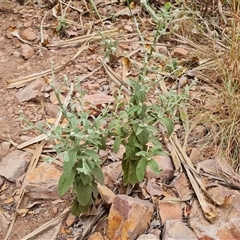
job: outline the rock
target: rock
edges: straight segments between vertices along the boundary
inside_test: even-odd
[[[105,239],[100,232],[96,232],[92,234],[91,234],[88,239],[89,240],[104,240]]]
[[[185,173],[181,173],[179,177],[174,180],[173,185],[175,188],[178,194],[180,199],[190,191],[191,191],[191,186]]]
[[[8,227],[10,223],[10,219],[7,219],[5,215],[4,216],[3,211],[1,208],[0,215],[0,238],[1,236],[1,235],[5,235],[7,231]],[[4,239],[3,237],[2,239]]]
[[[181,205],[179,203],[161,202],[161,200],[158,204],[158,210],[161,220],[162,224],[165,224],[166,220],[182,220],[182,212]]]
[[[193,148],[189,157],[193,163],[194,164],[198,162],[203,160],[203,158],[201,154],[200,153],[197,148]]]
[[[0,176],[2,176],[12,182],[15,182],[17,178],[18,178],[23,174],[24,174],[27,168],[30,158],[31,154],[18,150],[16,150],[4,157],[0,163]]]
[[[162,240],[198,240],[198,239],[192,230],[185,225],[182,221],[176,220],[167,220],[165,225],[163,229],[163,235]]]
[[[146,172],[146,176],[149,178],[158,178],[164,181],[173,176],[174,171],[174,167],[171,159],[169,158],[171,157],[161,156],[153,156],[153,158],[157,163],[159,167],[159,169],[162,169],[161,173],[157,174],[153,172],[149,166],[147,166]]]
[[[24,40],[25,39],[31,41],[33,41],[37,39],[37,37],[35,33],[31,30],[27,28],[28,29],[23,30],[21,34]]]
[[[4,182],[4,178],[0,176],[0,186],[2,186]]]
[[[152,234],[144,234],[140,235],[137,239],[138,240],[159,240],[159,239],[156,235]]]
[[[69,213],[66,220],[66,224],[69,228],[71,226],[76,222],[77,218],[77,217],[72,214],[70,211]]]
[[[240,197],[240,193],[235,190],[229,190],[228,188],[221,186],[209,189],[208,191],[211,196],[218,201],[227,201],[226,204],[221,207],[218,207],[219,214],[219,218],[212,224],[207,221],[204,217],[198,202],[196,200],[193,202],[191,212],[189,216],[189,226],[192,228],[198,239],[213,239],[226,240],[224,239],[238,240],[240,235],[240,230],[239,226],[240,218],[240,211],[239,207]]]
[[[56,96],[54,92],[51,92],[50,95],[50,99],[51,103],[55,104],[53,105],[58,105],[59,104]],[[64,104],[65,98],[62,94],[59,94],[59,96],[62,104],[63,102]]]
[[[9,13],[13,11],[13,10],[16,6],[16,4],[10,1],[4,0],[5,1],[1,1],[0,4],[0,11],[7,13]]]
[[[102,169],[104,176],[104,184],[110,188],[113,187],[116,182],[117,181],[118,181],[121,176],[122,172],[122,163],[120,162],[113,162],[115,163],[110,163],[110,164],[103,167]]]
[[[13,54],[13,56],[19,58],[21,55],[21,53],[17,51],[14,51]]]
[[[30,46],[27,44],[22,44],[21,47],[22,55],[25,60],[29,59],[30,58],[34,55],[34,49]]]
[[[59,195],[57,190],[58,182],[59,179],[61,175],[61,171],[60,171],[52,164],[48,164],[50,163],[43,162],[27,176],[26,181],[26,185],[25,189],[27,194],[31,197],[37,199],[55,199],[59,198]]]
[[[141,234],[148,229],[152,215],[154,211],[154,207],[152,203],[135,198],[130,197],[125,195],[117,195],[114,199],[110,211],[108,218],[108,228],[107,233],[108,237],[112,240],[125,239],[134,240]]]
[[[9,150],[11,145],[11,143],[6,141],[5,141],[1,143],[2,149],[5,150]]]
[[[59,111],[60,111],[60,107],[52,105],[49,105],[45,107],[45,111],[49,117],[56,119]]]
[[[99,193],[101,196],[102,200],[108,204],[112,204],[113,201],[116,195],[108,188],[104,185],[102,185],[98,183],[97,186]]]
[[[17,92],[15,95],[17,98],[19,102],[32,101],[42,101],[44,98],[43,90],[46,88],[47,84],[43,79],[39,78],[30,83],[24,88]]]
[[[172,54],[173,57],[179,57],[180,58],[185,56],[190,52],[188,50],[182,47],[177,47],[173,49]]]

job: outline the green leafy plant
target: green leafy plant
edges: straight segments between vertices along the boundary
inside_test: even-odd
[[[169,119],[163,116],[159,117],[159,114],[154,111],[154,105],[149,106],[145,103],[147,90],[146,84],[141,84],[137,81],[130,79],[131,93],[130,103],[124,107],[126,108],[116,115],[109,126],[109,130],[112,135],[115,136],[114,147],[114,153],[118,152],[121,143],[125,148],[125,152],[122,160],[123,176],[123,181],[124,185],[131,184],[135,184],[143,180],[145,172],[147,166],[150,166],[154,172],[158,173],[161,171],[152,156],[161,155],[166,155],[160,142],[158,136],[159,136],[157,126],[158,122],[159,123],[166,127],[167,134],[171,135],[173,128],[173,122]]]
[[[66,15],[64,15],[58,18],[58,24],[56,28],[56,32],[64,32],[64,30],[65,30],[67,26],[67,21],[66,23],[67,18],[66,20]]]

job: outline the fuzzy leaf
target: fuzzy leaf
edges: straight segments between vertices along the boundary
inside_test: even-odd
[[[63,196],[72,185],[74,181],[75,177],[75,171],[71,171],[73,172],[69,175],[67,175],[64,173],[62,174],[59,180],[58,185],[58,191],[61,196]]]
[[[169,136],[172,134],[174,127],[173,121],[171,119],[167,118],[162,118],[159,120],[161,124],[165,127],[166,127],[168,135]]]
[[[140,183],[143,179],[145,174],[145,173],[148,162],[146,158],[142,157],[144,158],[141,158],[137,165],[136,172],[137,178]]]
[[[80,180],[76,185],[75,188],[77,195],[77,199],[80,205],[85,206],[87,205],[92,197],[92,190],[91,185],[87,184],[88,185],[84,185]]]
[[[81,213],[79,206],[79,204],[77,200],[74,200],[74,202],[71,208],[71,213],[75,216],[79,216]]]
[[[119,147],[121,143],[121,139],[122,140],[120,136],[119,135],[116,139],[115,137],[114,146],[113,144],[113,149],[115,154],[119,151]]]
[[[138,136],[137,134],[137,139],[138,139],[140,143],[144,145],[147,144],[149,139],[148,140],[149,136],[149,133],[147,129],[143,129],[143,130]]]
[[[95,166],[95,169],[94,167],[93,172],[94,176],[98,182],[102,185],[104,181],[104,178],[103,173],[101,168],[97,166]]]
[[[154,159],[150,159],[152,160],[148,161],[148,165],[152,170],[153,172],[157,174],[161,172],[157,163]]]

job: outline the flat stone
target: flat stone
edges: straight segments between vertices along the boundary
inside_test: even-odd
[[[121,162],[113,162],[115,163],[110,163],[110,164],[103,167],[102,169],[104,176],[104,184],[108,186],[109,188],[113,187],[116,181],[119,180],[120,177],[122,173],[122,166]]]
[[[150,178],[156,178],[160,179],[164,181],[173,176],[174,171],[174,167],[172,161],[169,157],[163,156],[153,156],[153,158],[157,163],[159,167],[162,171],[158,174],[154,173],[149,166],[147,166],[146,173],[147,177]]]
[[[21,34],[23,38],[27,40],[32,41],[36,40],[37,36],[33,31],[27,28],[28,29],[23,30]]]
[[[2,176],[6,178],[8,180],[12,182],[15,182],[17,178],[24,174],[27,168],[31,155],[30,153],[24,152],[19,150],[15,150],[2,159],[2,160],[0,163],[0,176]]]
[[[193,230],[196,235],[199,239],[215,239],[226,240],[224,239],[238,240],[240,235],[240,230],[239,226],[240,218],[240,210],[239,206],[240,198],[240,193],[236,190],[229,190],[227,187],[219,186],[214,188],[210,188],[208,191],[211,196],[219,202],[223,201],[227,201],[222,207],[218,207],[218,217],[214,223],[209,223],[204,217],[200,207],[198,201],[195,200],[192,205],[192,208],[189,217],[189,222],[188,220],[189,225]]]
[[[182,221],[176,220],[167,220],[164,226],[163,231],[163,235],[162,240],[198,240],[198,239],[192,230],[185,225]]]
[[[61,171],[56,168],[53,164],[48,164],[50,163],[43,162],[35,169],[30,173],[26,179],[26,184],[25,189],[27,194],[31,197],[35,199],[56,199],[60,197],[57,190],[58,182],[61,175]]]
[[[190,51],[182,47],[177,47],[173,49],[172,56],[175,57],[182,57],[186,56],[189,52]]]
[[[159,239],[156,235],[152,234],[144,234],[140,235],[137,239],[138,240],[159,240]]]
[[[161,220],[162,224],[165,224],[166,220],[182,220],[182,212],[181,205],[178,203],[163,202],[159,202],[158,205],[158,210]]]
[[[25,87],[16,93],[15,95],[17,98],[19,102],[32,101],[40,101],[44,99],[44,95],[43,92],[45,88],[46,86],[47,88],[47,83],[41,78],[39,78],[31,82]]]
[[[150,202],[138,199],[139,198],[134,198],[124,195],[117,195],[114,199],[112,204],[108,218],[108,229],[107,233],[108,237],[112,240],[124,239],[135,240],[138,236],[142,234],[148,229],[152,215],[154,211],[154,206]]]
[[[25,60],[30,59],[34,54],[34,50],[30,45],[26,44],[22,44],[21,46],[21,50],[22,56]]]
[[[191,192],[191,186],[189,181],[188,178],[187,178],[185,173],[181,173],[179,177],[174,180],[173,185],[175,188],[180,198],[183,198],[190,190]]]
[[[60,111],[60,107],[59,106],[49,105],[45,107],[45,111],[49,117],[54,118],[54,119],[57,118],[58,112]]]

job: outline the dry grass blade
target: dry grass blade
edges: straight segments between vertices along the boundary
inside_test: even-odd
[[[61,221],[62,218],[70,211],[70,207],[69,207],[65,209],[61,214],[56,217],[57,218],[52,219],[41,226],[35,230],[34,231],[23,238],[20,240],[27,240],[34,237],[35,236],[45,230],[51,226],[56,224]]]
[[[91,33],[93,34],[89,34],[82,36],[77,37],[62,41],[56,42],[57,43],[48,44],[47,47],[63,46],[67,46],[75,44],[78,44],[87,41],[94,40],[98,40],[103,38],[97,33]],[[118,34],[118,29],[111,29],[113,30],[102,31],[101,33],[102,35],[106,35],[110,36]]]
[[[11,223],[9,227],[6,235],[4,239],[5,240],[7,240],[10,235],[14,225],[18,213],[18,209],[21,203],[25,193],[25,181],[27,177],[32,171],[36,166],[38,162],[42,152],[43,148],[45,144],[45,142],[40,143],[42,144],[37,145],[35,151],[33,155],[24,179],[20,190],[20,198],[17,204],[15,213],[14,214],[12,218]]]
[[[99,60],[104,68],[107,74],[114,83],[119,87],[124,86],[124,90],[130,95],[130,91],[126,88],[128,88],[128,85],[124,82],[122,80],[120,76],[113,71],[111,67],[106,64],[106,62],[105,62],[101,59],[99,59]]]

